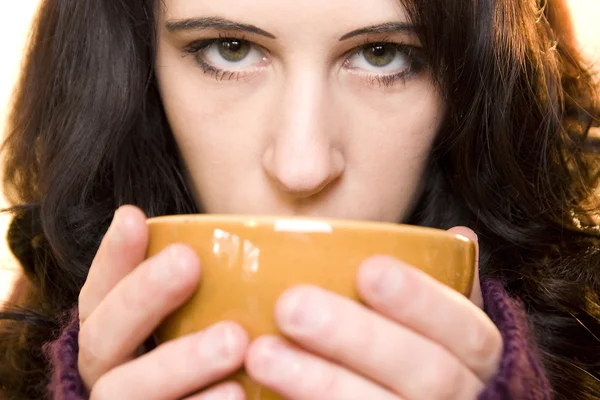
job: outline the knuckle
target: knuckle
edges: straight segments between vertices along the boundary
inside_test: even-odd
[[[330,368],[322,368],[315,368],[310,375],[313,379],[310,380],[313,382],[307,382],[309,398],[318,399],[329,399],[340,398],[340,394],[343,393],[344,386],[342,383],[341,371]]]
[[[496,365],[499,361],[501,356],[503,339],[500,332],[494,327],[485,326],[478,329],[474,329],[472,336],[468,341],[469,345],[468,352],[471,358],[475,370],[486,378],[495,372]]]
[[[118,291],[119,297],[118,301],[121,303],[121,306],[131,309],[148,310],[150,305],[160,303],[165,298],[165,289],[173,284],[168,279],[161,279],[156,272],[157,267],[160,267],[160,259],[155,259],[150,260],[147,265],[130,275],[126,283],[128,287]]]
[[[148,309],[148,298],[151,297],[155,298],[161,294],[160,286],[155,279],[152,279],[146,271],[140,271],[141,273],[131,275],[126,285],[130,286],[125,289],[117,292],[119,297],[118,301],[122,307],[126,307],[130,309],[143,310]]]
[[[402,306],[398,305],[402,310],[403,308],[407,320],[413,319],[422,319],[422,315],[426,315],[431,310],[438,310],[440,305],[436,302],[437,298],[431,295],[431,289],[428,281],[428,277],[423,277],[421,273],[416,271],[411,271],[406,275],[410,277],[410,282],[407,282],[403,289],[403,299]]]
[[[489,344],[492,349],[490,353],[491,353],[491,358],[496,362],[500,360],[504,344],[502,335],[500,331],[494,326],[491,336],[490,340],[490,344]]]
[[[437,303],[434,308],[430,308],[431,299],[430,292],[424,286],[424,282],[421,275],[409,268],[404,271],[404,281],[400,290],[396,291],[393,296],[390,303],[386,305],[387,310],[395,319],[403,321],[419,320],[426,310],[434,310],[438,307]]]
[[[90,312],[87,299],[89,298],[88,294],[89,290],[89,284],[86,282],[82,287],[78,296],[78,306],[80,318],[81,320],[85,320],[89,316]]]
[[[107,352],[101,349],[101,340],[98,339],[97,329],[91,329],[89,324],[82,324],[79,332],[78,341],[79,346],[78,359],[78,363],[81,370],[82,374],[89,374],[93,371],[103,371],[109,363],[109,357],[107,356]]]
[[[427,388],[427,394],[426,398],[433,400],[440,399],[460,399],[460,389],[463,385],[463,372],[458,362],[445,354],[440,350],[439,354],[435,356],[433,362],[426,368],[422,377],[421,386]]]
[[[222,386],[223,390],[223,398],[230,400],[245,400],[246,398],[245,393],[242,387],[237,383],[228,383]]]
[[[362,354],[366,357],[373,355],[381,354],[377,350],[378,344],[382,343],[380,335],[378,335],[382,330],[377,328],[377,326],[371,318],[365,318],[361,319],[357,318],[355,321],[356,325],[354,332],[339,332],[338,336],[342,338],[347,335],[355,338],[351,346],[339,346],[338,353],[346,353],[348,348],[353,348],[357,350],[358,354]],[[336,341],[342,344],[341,339]],[[341,324],[336,324],[336,326],[341,326]]]
[[[106,376],[102,376],[96,383],[92,388],[90,394],[90,400],[111,400],[117,398],[114,392],[113,388],[114,386]]]

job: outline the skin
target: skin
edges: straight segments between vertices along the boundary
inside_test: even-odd
[[[389,76],[409,70],[411,56],[394,45],[386,44],[382,53],[365,43],[390,42],[419,48],[416,36],[405,32],[365,34],[339,41],[351,31],[387,22],[407,22],[403,9],[391,0],[340,0],[292,2],[273,0],[165,0],[160,18],[156,72],[164,105],[196,199],[207,212],[322,216],[400,222],[410,211],[419,191],[430,149],[446,110],[425,66],[419,69],[418,56],[412,61],[413,73],[393,82]],[[79,299],[81,321],[79,371],[93,399],[244,399],[242,389],[233,381],[211,386],[244,365],[251,378],[290,399],[474,399],[497,371],[502,350],[501,335],[483,311],[478,279],[469,300],[401,261],[375,255],[361,264],[356,285],[365,304],[358,304],[315,287],[294,287],[282,295],[274,311],[276,322],[288,340],[264,336],[250,343],[245,331],[230,321],[160,346],[140,356],[138,348],[167,315],[187,300],[201,279],[201,262],[188,246],[175,245],[144,261],[148,237],[143,212],[131,206],[119,208],[94,260]],[[217,17],[258,27],[272,37],[229,29],[174,30],[178,20]],[[253,44],[244,50],[231,53],[240,38]],[[476,235],[466,227],[452,229],[476,242]],[[222,39],[206,46],[189,47],[200,40]],[[211,72],[210,68],[227,66],[227,72]]]
[[[369,66],[364,57],[354,57],[351,68],[342,66],[350,57],[347,53],[369,41],[387,40],[419,47],[417,37],[403,33],[361,35],[342,41],[342,36],[356,29],[387,22],[407,22],[392,0],[379,0],[376,5],[361,0],[325,2],[314,0],[299,3],[268,0],[253,2],[238,0],[218,1],[168,0],[159,25],[161,29],[157,65],[157,76],[166,111],[199,203],[211,213],[291,214],[391,221],[399,221],[410,211],[429,152],[444,113],[444,104],[426,72],[408,77],[404,86],[400,80],[389,88],[372,80],[378,75],[384,75],[385,69]],[[181,58],[183,49],[192,42],[225,35],[236,35],[263,47],[252,51],[244,62],[228,66],[239,75],[217,81],[213,75],[204,74],[196,59],[201,58],[223,66],[226,60],[214,50]],[[252,24],[276,36],[274,40],[252,33],[217,30],[170,32],[164,28],[165,23],[184,19],[211,16]],[[389,68],[393,72],[405,71],[409,65],[407,56],[399,52]],[[339,16],[333,24],[330,20],[332,15]]]

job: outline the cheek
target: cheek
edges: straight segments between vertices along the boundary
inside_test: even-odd
[[[259,79],[249,85],[228,85],[209,81],[199,68],[191,67],[178,60],[172,67],[159,69],[159,84],[166,114],[180,151],[195,188],[204,192],[216,195],[231,186],[234,180],[243,180],[247,175],[249,167],[258,167],[255,161],[259,155],[263,146],[256,129],[265,123],[259,103],[255,101],[257,92],[261,90]],[[200,198],[202,193],[196,193]]]
[[[370,185],[374,191],[393,197],[403,198],[412,194],[417,190],[434,141],[444,115],[444,105],[439,95],[427,80],[423,79],[407,86],[405,91],[394,93],[376,93],[361,99],[353,105],[347,105],[356,110],[347,114],[358,116],[346,122],[351,135],[347,145],[347,156],[361,175],[359,179],[370,181]]]
[[[161,94],[168,119],[178,143],[183,151],[187,147],[193,147],[199,151],[217,149],[221,149],[244,140],[251,136],[252,121],[258,110],[255,103],[250,101],[252,89],[246,86],[236,87],[217,86],[206,82],[207,78],[202,75],[202,71],[191,68],[177,68],[162,73],[160,78]]]

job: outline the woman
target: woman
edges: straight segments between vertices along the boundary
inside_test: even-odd
[[[45,0],[39,13],[13,110],[5,146],[5,188],[15,207],[8,240],[26,275],[12,307],[2,314],[0,385],[6,398],[21,398],[241,399],[241,389],[229,381],[212,385],[242,366],[257,381],[289,399],[501,399],[594,399],[600,397],[600,260],[596,197],[598,157],[586,136],[598,117],[591,78],[570,42],[569,26],[561,1],[364,0],[293,1],[263,0],[162,0],[115,1]],[[470,302],[397,260],[375,257],[362,263],[357,282],[365,307],[315,288],[294,288],[282,296],[274,313],[289,342],[267,337],[249,343],[243,328],[230,321],[156,348],[146,340],[160,321],[189,296],[201,278],[201,262],[186,246],[175,246],[145,262],[145,217],[196,212],[302,215],[403,222],[458,231],[480,243],[479,274]]]

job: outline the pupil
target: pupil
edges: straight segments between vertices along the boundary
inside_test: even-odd
[[[386,51],[389,50],[383,45],[375,45],[372,50],[373,55],[376,57],[382,57],[386,55]]]
[[[240,51],[241,47],[241,43],[239,41],[235,41],[231,40],[233,41],[224,42],[223,44],[227,51],[234,52],[234,53]]]

